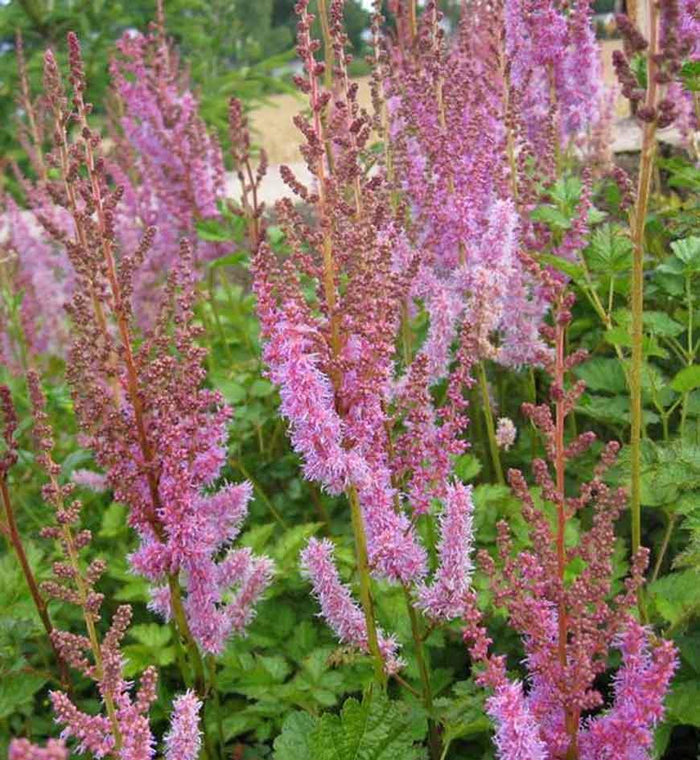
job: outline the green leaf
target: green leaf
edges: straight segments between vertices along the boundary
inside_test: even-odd
[[[694,614],[700,609],[700,587],[697,574],[693,569],[681,572],[674,572],[659,579],[649,586],[649,593],[660,615],[668,622],[673,625]]]
[[[245,386],[239,382],[223,374],[213,374],[211,379],[214,386],[223,395],[225,400],[230,404],[234,405],[240,403],[246,399],[247,393]]]
[[[631,419],[630,414],[630,404],[629,397],[618,395],[613,397],[584,394],[576,408],[577,411],[601,422],[624,424],[629,424]],[[654,424],[660,421],[659,415],[644,408],[643,413],[645,424]]]
[[[491,728],[491,721],[484,713],[485,692],[475,685],[473,680],[454,683],[451,697],[435,699],[435,705],[440,723],[444,726],[443,741],[445,746],[458,739],[462,739],[480,734],[489,732]]]
[[[362,703],[352,698],[345,701],[340,715],[324,714],[310,734],[310,746],[313,760],[417,760],[426,757],[424,749],[414,743],[414,728],[411,724],[411,716],[402,704],[389,700],[384,694],[374,693],[364,697]]]
[[[258,378],[251,385],[249,391],[252,396],[258,398],[263,398],[272,394],[275,390],[275,386],[267,380],[262,378]]]
[[[289,714],[284,721],[281,734],[274,740],[274,760],[314,760],[309,742],[311,734],[319,720],[306,713],[297,711]]]
[[[682,369],[675,375],[670,384],[671,388],[679,393],[686,393],[700,387],[700,365],[693,365]]]
[[[212,242],[230,242],[232,239],[231,231],[216,219],[204,219],[196,222],[196,229],[199,236],[202,240]]]
[[[686,273],[691,273],[700,272],[700,237],[692,236],[682,240],[678,240],[671,243],[671,247],[676,257],[682,261],[685,266],[684,269]]]
[[[573,210],[580,200],[582,185],[580,178],[572,174],[559,178],[549,192],[552,198],[559,206],[568,209]]]
[[[247,261],[247,251],[238,251],[218,258],[208,264],[208,269],[214,269],[229,266],[238,266]]]
[[[99,533],[99,537],[109,538],[113,538],[124,533],[126,529],[126,507],[122,504],[114,502],[103,512],[102,522]]]
[[[615,358],[596,357],[587,361],[576,367],[575,372],[576,376],[584,381],[588,390],[595,391],[602,391],[614,394],[622,394],[626,392],[627,386],[624,370],[619,360]]]
[[[4,720],[31,702],[37,692],[42,688],[46,681],[43,677],[28,673],[16,674],[11,677],[3,677],[0,681],[0,720]]]
[[[633,247],[628,235],[622,228],[611,224],[604,224],[593,232],[590,244],[586,252],[586,257],[591,270],[608,274],[614,274],[624,272],[629,269]]]
[[[532,213],[531,217],[533,221],[539,221],[546,224],[553,229],[562,230],[568,230],[571,226],[571,220],[569,216],[556,207],[548,205],[538,206]]]
[[[482,464],[476,457],[470,454],[462,454],[455,459],[454,466],[454,473],[459,479],[466,483],[476,477],[482,469]]]
[[[538,255],[538,260],[542,263],[550,266],[564,273],[576,282],[584,277],[584,271],[583,267],[561,257],[550,254],[543,253]]]
[[[700,91],[700,60],[689,60],[683,63],[680,73],[683,80],[684,88],[692,92],[696,92]]]
[[[666,700],[666,705],[669,718],[678,724],[685,724],[700,727],[700,682],[696,679],[691,681],[683,681],[673,684],[672,689]]]
[[[617,345],[627,347],[632,347],[632,339],[629,330],[623,326],[617,326],[605,331],[605,340],[612,345]],[[668,354],[666,350],[661,347],[654,336],[644,335],[643,340],[642,348],[644,356],[654,356],[662,358],[666,358]]]
[[[155,650],[165,646],[170,642],[172,635],[171,629],[167,626],[160,625],[156,623],[148,623],[134,625],[129,629],[130,636],[140,643]]]
[[[654,334],[664,337],[675,337],[684,331],[685,327],[664,312],[660,311],[645,311],[643,317],[644,328]]]

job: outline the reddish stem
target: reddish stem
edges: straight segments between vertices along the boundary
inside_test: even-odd
[[[54,643],[52,637],[53,626],[48,611],[46,601],[42,596],[27,557],[17,526],[9,491],[5,477],[0,477],[0,492],[5,518],[8,539],[16,554],[38,614],[44,628],[48,636],[50,644],[59,665],[60,679],[64,688],[69,688],[70,682],[68,671],[65,663]]]

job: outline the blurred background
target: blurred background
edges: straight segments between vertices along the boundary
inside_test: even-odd
[[[291,81],[294,73],[295,0],[166,0],[167,29],[183,59],[189,63],[191,80],[201,99],[201,113],[211,128],[216,129],[224,144],[227,140],[226,115],[228,97],[236,95],[252,110],[252,124],[255,138],[266,145],[272,164],[296,161],[296,131],[290,121],[301,105]],[[110,104],[108,66],[114,43],[126,30],[145,30],[155,14],[155,0],[0,0],[0,161],[23,160],[22,151],[15,138],[16,94],[18,87],[15,41],[18,30],[23,38],[29,73],[35,93],[40,89],[42,51],[51,46],[60,58],[65,55],[65,35],[70,29],[79,35],[85,57],[91,100],[102,109]],[[361,79],[368,71],[364,58],[367,49],[372,0],[345,0],[345,22],[354,53],[351,74]],[[620,0],[597,0],[594,4],[598,37],[605,38],[614,33],[613,13],[621,4]],[[446,26],[453,25],[459,13],[460,0],[441,1]],[[360,98],[370,100],[364,87]],[[391,16],[385,6],[382,13]]]

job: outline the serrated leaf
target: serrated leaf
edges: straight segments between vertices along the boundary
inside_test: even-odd
[[[613,397],[584,394],[576,408],[577,411],[601,422],[629,424],[631,419],[630,414],[630,403],[628,397],[618,395]],[[659,415],[652,411],[643,408],[643,415],[645,424],[654,424],[660,421]]]
[[[309,743],[311,734],[319,720],[304,712],[292,712],[285,718],[282,728],[282,733],[274,740],[274,760],[314,760]]]
[[[113,501],[104,512],[99,533],[99,537],[112,538],[122,534],[125,530],[126,524],[126,507],[122,504]]]
[[[666,621],[673,625],[700,610],[700,587],[697,574],[693,569],[681,572],[674,572],[657,580],[649,586],[649,593],[658,611]]]
[[[465,483],[476,477],[482,469],[482,464],[476,457],[470,454],[462,454],[455,459],[454,466],[454,472],[457,477]]]
[[[666,706],[668,715],[675,723],[695,726],[700,728],[700,681],[697,680],[677,682],[673,684],[671,691],[666,700]]]
[[[569,276],[572,280],[577,281],[584,277],[584,270],[582,266],[555,255],[543,253],[538,255],[538,260],[542,263],[551,266]]]
[[[633,247],[628,235],[620,227],[610,224],[604,224],[593,232],[590,244],[585,255],[591,270],[608,274],[614,274],[623,272],[629,269]]]
[[[172,635],[171,629],[167,626],[154,623],[146,623],[131,626],[129,633],[131,637],[140,643],[154,650],[160,649],[170,643]]]
[[[532,213],[531,217],[533,221],[539,221],[546,224],[553,229],[564,230],[568,230],[571,226],[571,220],[569,216],[556,207],[548,205],[538,206]]]
[[[43,686],[46,682],[45,678],[29,673],[22,673],[20,678],[17,673],[12,677],[5,677],[0,680],[0,720],[4,720],[32,701],[33,697]]]
[[[676,256],[684,265],[684,269],[686,273],[691,273],[700,272],[700,237],[695,236],[691,236],[682,240],[678,240],[671,243],[671,248]]]
[[[580,178],[570,173],[569,175],[559,178],[550,191],[551,198],[564,208],[573,209],[579,201],[581,195],[582,185]]]
[[[650,332],[663,337],[675,337],[684,331],[685,327],[664,312],[658,311],[645,311],[643,317],[644,328]]]
[[[425,750],[415,744],[410,723],[412,718],[403,705],[389,700],[386,696],[375,692],[365,697],[361,703],[352,697],[345,701],[340,715],[324,714],[311,733],[309,742],[313,760],[418,760],[425,757]]]
[[[629,330],[623,326],[617,326],[605,331],[605,339],[609,344],[627,347],[632,347],[632,339]],[[655,336],[643,335],[642,349],[644,356],[655,356],[661,358],[667,358],[668,352],[660,346]]]

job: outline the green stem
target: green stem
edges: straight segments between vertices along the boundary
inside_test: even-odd
[[[184,644],[193,671],[195,691],[202,698],[206,696],[206,683],[202,658],[189,626],[183,604],[180,586],[177,577],[173,574],[168,574],[168,581],[172,615]]]
[[[209,273],[208,282],[209,301],[221,343],[230,365],[234,362],[234,358],[231,352],[230,348],[221,320],[218,308],[215,288],[216,284],[215,273],[215,269],[210,269]]]
[[[422,688],[422,701],[428,716],[429,745],[431,758],[435,760],[439,760],[441,753],[441,742],[437,727],[432,717],[433,709],[433,696],[428,667],[425,656],[423,637],[420,628],[418,616],[413,606],[409,589],[404,585],[405,600],[411,625],[412,634],[414,642],[416,660],[418,667]]]
[[[644,124],[636,202],[631,214],[631,234],[633,246],[633,257],[631,295],[631,321],[632,353],[629,377],[631,408],[631,431],[630,435],[631,475],[630,503],[632,538],[632,553],[636,554],[641,545],[641,442],[643,418],[642,405],[643,317],[644,233],[656,148],[656,121]],[[658,51],[658,9],[654,0],[648,0],[649,48],[647,56],[647,90],[645,106],[650,109],[657,108],[656,55]]]
[[[384,669],[384,662],[379,648],[373,599],[371,593],[369,565],[365,529],[358,495],[355,486],[350,486],[347,493],[350,504],[352,524],[356,548],[357,565],[360,587],[360,598],[366,622],[368,643],[368,649],[374,661],[375,679],[383,688],[386,684],[386,677]]]
[[[287,525],[283,517],[275,507],[259,483],[248,470],[240,459],[230,461],[234,466],[238,468],[242,475],[252,484],[255,491],[282,528],[286,530]]]
[[[207,662],[209,673],[209,681],[213,696],[213,704],[216,712],[217,734],[219,749],[218,756],[223,759],[225,756],[225,742],[223,730],[223,724],[220,695],[216,685],[217,681],[216,676],[216,659],[212,656],[207,656]]]
[[[668,517],[667,524],[663,539],[650,581],[650,583],[654,583],[658,577],[663,560],[666,553],[675,524],[677,516],[675,512]]]
[[[488,386],[484,363],[480,362],[478,365],[478,375],[479,383],[482,399],[482,405],[487,431],[488,440],[492,464],[495,476],[499,484],[505,484],[498,445],[496,439],[496,434],[493,415],[488,390]]]

